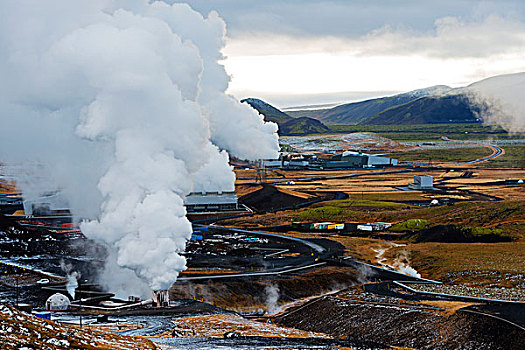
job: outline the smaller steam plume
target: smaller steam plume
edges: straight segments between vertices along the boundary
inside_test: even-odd
[[[376,272],[372,270],[373,269],[368,266],[364,265],[359,265],[357,269],[358,273],[357,280],[360,283],[365,283],[371,280],[376,276]]]
[[[272,314],[278,312],[279,308],[278,302],[280,294],[279,293],[279,287],[273,284],[270,284],[265,287],[266,298],[265,303],[267,311],[267,313]]]
[[[81,276],[80,272],[74,271],[73,270],[73,265],[68,263],[66,263],[62,260],[61,259],[60,265],[62,270],[66,273],[68,282],[67,280],[66,288],[68,292],[73,299],[75,299],[75,294],[78,287],[78,280]]]
[[[474,83],[467,87],[466,91],[469,98],[470,102],[476,105],[480,108],[479,116],[486,122],[496,123],[500,125],[507,131],[520,133],[525,132],[525,72],[513,74],[503,75],[490,78]]]
[[[75,294],[76,290],[78,287],[78,278],[81,276],[75,271],[73,272],[66,277],[68,277],[68,281],[66,285],[66,288],[68,292],[72,297],[74,300],[75,298]]]
[[[421,278],[421,276],[414,268],[409,265],[410,260],[409,258],[409,254],[406,250],[402,250],[397,253],[397,254],[392,266],[395,270],[404,274],[414,277]]]

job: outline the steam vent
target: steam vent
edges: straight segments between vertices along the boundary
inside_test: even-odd
[[[152,298],[154,306],[159,307],[168,307],[169,305],[169,294],[168,290],[154,290],[152,294]]]

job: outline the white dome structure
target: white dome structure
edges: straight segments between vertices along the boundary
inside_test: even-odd
[[[45,304],[46,305],[46,309],[52,311],[56,311],[67,310],[70,306],[70,301],[68,297],[63,294],[59,293],[54,294],[48,298]]]

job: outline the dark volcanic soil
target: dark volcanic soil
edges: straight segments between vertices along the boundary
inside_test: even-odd
[[[229,309],[244,311],[272,308],[280,304],[303,298],[317,295],[356,284],[360,276],[359,272],[351,268],[341,267],[326,267],[317,270],[301,274],[286,276],[277,276],[271,279],[257,278],[222,279],[218,281],[206,280],[188,283],[177,281],[170,289],[171,297],[178,298],[202,300],[217,306]]]
[[[239,202],[248,206],[258,211],[266,211],[281,208],[298,206],[304,203],[320,199],[316,197],[308,198],[304,198],[280,191],[278,188],[272,185],[264,184],[262,188],[258,190],[245,195],[239,198]]]
[[[367,295],[366,300],[357,296],[364,293],[351,289],[344,292],[316,299],[302,306],[290,310],[274,320],[282,325],[309,331],[324,332],[335,336],[357,341],[366,340],[398,346],[420,349],[489,349],[522,350],[525,343],[525,331],[505,322],[489,316],[459,310],[455,311],[423,306],[389,297]]]

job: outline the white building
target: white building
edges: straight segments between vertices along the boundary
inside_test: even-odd
[[[378,166],[395,166],[399,163],[397,159],[374,155],[369,154],[368,156],[367,154],[368,160],[367,166],[369,167]]]
[[[414,183],[409,184],[408,186],[409,188],[417,190],[434,189],[433,184],[433,177],[428,175],[414,175]]]
[[[262,160],[263,169],[264,168],[281,168],[283,165],[284,161],[280,159],[271,159],[266,160]]]
[[[54,311],[60,311],[67,310],[70,306],[70,301],[68,297],[63,294],[59,293],[54,294],[48,298],[45,304],[47,310]]]

